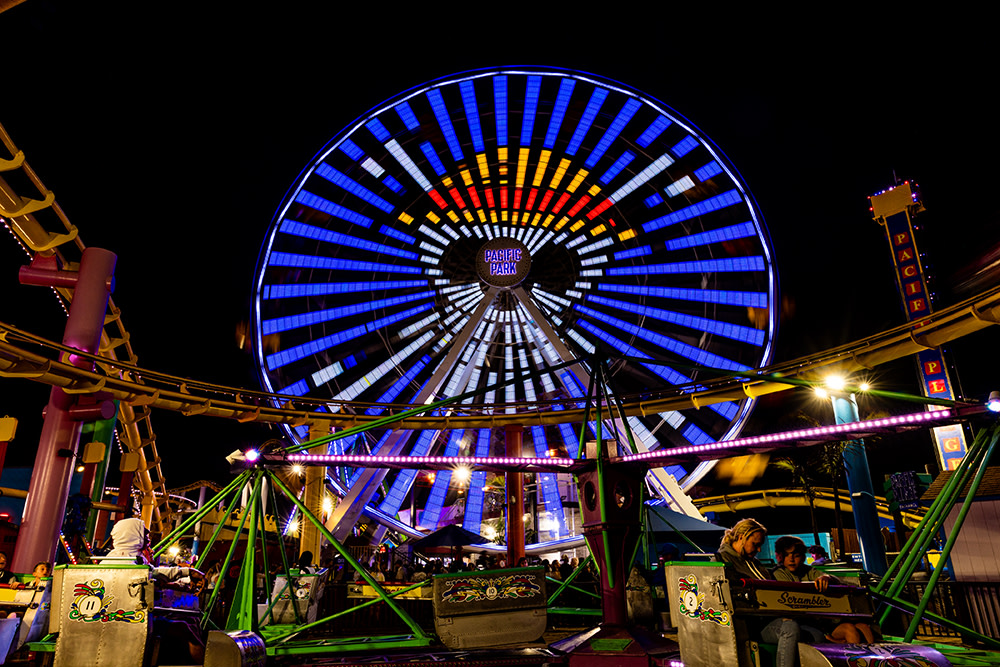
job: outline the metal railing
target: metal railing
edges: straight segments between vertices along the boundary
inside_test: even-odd
[[[988,637],[1000,640],[1000,582],[983,582],[939,581],[936,586],[928,610],[935,614],[955,621]],[[937,624],[925,618],[920,625],[916,634],[921,637],[942,638],[957,638],[961,635],[955,630]],[[904,589],[903,597],[914,602],[921,599],[926,589],[926,582],[910,582]],[[913,615],[903,613],[904,623],[908,625],[911,621]]]

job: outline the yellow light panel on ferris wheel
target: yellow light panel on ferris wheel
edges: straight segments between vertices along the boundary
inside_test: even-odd
[[[538,187],[541,183],[551,155],[551,151],[547,150],[542,150],[541,153],[532,184],[533,187]]]
[[[490,176],[488,162],[485,153],[478,153],[476,157],[480,173],[481,179],[485,185],[490,185]]]
[[[588,170],[581,168],[574,177],[566,189],[568,193],[574,193],[575,191],[583,181],[589,174]]]

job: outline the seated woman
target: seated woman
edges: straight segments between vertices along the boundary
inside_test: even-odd
[[[825,591],[829,585],[841,583],[838,579],[804,563],[806,548],[802,540],[793,536],[785,536],[778,539],[775,544],[776,559],[780,566],[773,571],[773,579],[781,581],[804,582],[813,581],[818,591]],[[825,634],[826,639],[834,643],[869,644],[875,642],[871,627],[866,624],[845,622],[839,624],[829,633]]]
[[[756,558],[767,536],[766,528],[754,519],[743,519],[725,532],[717,556],[721,561],[730,565],[740,574],[751,579],[768,580],[772,578],[770,572]],[[807,626],[802,626],[792,618],[777,618],[767,623],[760,631],[760,636],[763,641],[777,644],[776,659],[776,667],[795,667],[798,663],[798,643],[804,631],[816,641],[822,640],[822,633]]]

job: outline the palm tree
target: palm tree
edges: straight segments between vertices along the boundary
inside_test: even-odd
[[[816,493],[814,480],[808,468],[800,463],[796,458],[788,457],[782,457],[771,460],[774,466],[790,473],[793,485],[802,488],[807,498],[809,505],[811,526],[814,537],[814,544],[819,544],[818,524],[815,511],[815,503]]]

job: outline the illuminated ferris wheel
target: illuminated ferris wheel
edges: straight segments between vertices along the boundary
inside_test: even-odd
[[[519,403],[585,395],[591,371],[585,363],[564,364],[599,349],[622,359],[611,366],[617,392],[634,393],[697,383],[707,376],[696,367],[742,372],[768,364],[775,330],[776,277],[764,222],[745,183],[719,150],[685,119],[657,101],[623,85],[573,71],[504,69],[475,72],[434,81],[386,101],[336,135],[299,176],[277,213],[262,248],[255,288],[256,357],[268,391],[320,399],[407,404],[483,390],[465,402],[514,413]],[[403,471],[388,481],[371,501],[390,516],[406,508],[417,486],[422,526],[432,529],[459,505],[465,526],[478,531],[487,497],[485,472],[477,472],[462,490],[449,473],[438,473],[432,483],[418,484],[418,471]],[[753,401],[747,400],[627,419],[640,448],[653,450],[734,437],[747,417]],[[502,452],[502,433],[480,430],[375,433],[345,445],[357,452],[488,456]],[[570,424],[525,427],[525,449],[538,455],[578,456],[579,435]],[[559,530],[565,528],[558,480],[552,475],[538,479],[538,495]],[[705,474],[706,464],[666,469],[687,487]],[[339,472],[344,488],[358,482],[360,471]],[[305,440],[305,430],[290,430],[292,437]],[[500,389],[485,388],[515,379]]]

